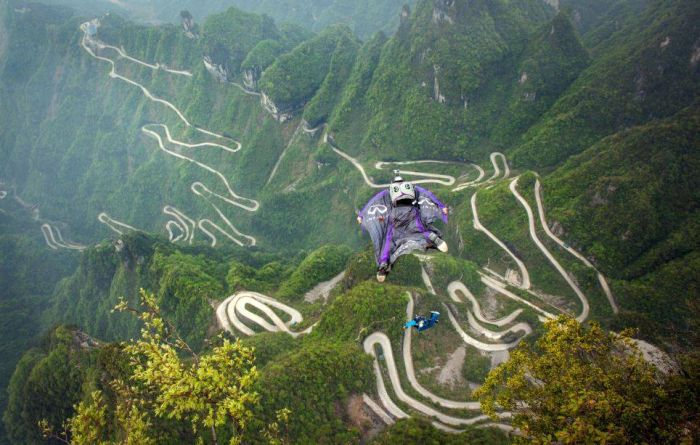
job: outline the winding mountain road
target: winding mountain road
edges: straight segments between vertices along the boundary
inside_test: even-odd
[[[555,318],[555,315],[543,309],[531,302],[509,291],[505,286],[505,285],[484,274],[480,274],[482,283],[499,293],[509,298],[533,309],[546,318]]]
[[[512,283],[523,289],[529,289],[531,285],[529,273],[525,265],[506,245],[484,226],[481,223],[478,216],[477,205],[477,192],[472,194],[471,201],[471,208],[473,216],[473,226],[475,230],[483,232],[513,259],[517,265],[520,271],[520,284]]]
[[[152,64],[130,57],[124,50],[89,38],[86,23],[80,26],[85,33],[80,43],[89,55],[111,65],[109,76],[139,88],[145,97],[170,109],[188,127],[226,143],[205,142],[192,144],[173,138],[166,124],[147,124],[140,129],[145,135],[156,140],[160,150],[173,157],[191,163],[216,176],[225,187],[227,194],[215,193],[199,180],[191,184],[192,193],[207,201],[224,223],[223,227],[206,218],[195,220],[171,205],[163,206],[163,214],[173,217],[165,225],[171,242],[193,242],[197,228],[211,240],[212,247],[217,245],[216,231],[238,245],[256,245],[256,239],[239,231],[216,204],[221,202],[252,212],[258,211],[259,204],[256,200],[236,195],[225,175],[213,167],[184,154],[192,150],[219,149],[232,154],[242,149],[241,143],[192,124],[175,105],[154,95],[143,85],[116,72],[115,62],[96,53],[91,46],[114,51],[121,57],[153,70],[163,70],[177,75],[192,76],[188,71],[173,70],[159,64]],[[301,331],[292,330],[293,326],[303,321],[301,313],[294,308],[257,292],[243,291],[231,295],[216,307],[216,316],[220,326],[228,331],[250,336],[255,334],[250,323],[270,332],[284,332],[295,337],[311,332],[313,325]],[[365,403],[387,423],[393,422],[392,416],[399,418],[410,417],[390,398],[375,349],[382,349],[393,391],[401,401],[411,408],[437,420],[434,425],[444,430],[457,431],[451,427],[480,423],[489,420],[484,414],[466,419],[448,415],[406,394],[401,385],[389,338],[383,332],[374,332],[364,339],[363,349],[372,356],[379,397],[386,411],[365,394]],[[500,319],[492,320],[484,315],[476,298],[463,283],[456,281],[448,285],[447,292],[454,302],[464,303],[461,294],[472,306],[467,311],[468,324],[471,330],[490,340],[498,341],[507,335],[519,332],[525,333],[510,343],[488,343],[478,340],[465,332],[450,307],[445,305],[450,323],[465,343],[485,352],[505,351],[517,345],[522,338],[532,332],[530,324],[515,321],[524,309],[518,309]],[[438,184],[458,191],[509,177],[511,173],[505,154],[495,151],[489,155],[494,171],[489,180],[483,181],[486,174],[482,167],[470,163],[478,172],[478,178],[457,185],[458,179],[451,175],[402,169],[401,173],[418,179],[410,181],[416,184]],[[407,378],[414,391],[436,405],[450,409],[479,410],[479,403],[449,400],[435,395],[422,386],[416,377],[412,357],[412,329],[404,331],[402,354]],[[537,237],[533,212],[526,200],[517,192],[517,177],[510,182],[510,191],[526,210],[531,238],[580,299],[582,306],[579,322],[585,320],[589,314],[588,300],[568,274]],[[480,223],[477,210],[477,192],[470,196],[474,230],[483,232],[514,260],[520,272],[517,287],[527,291],[531,287],[530,276],[524,263],[500,240]],[[502,295],[529,307],[541,314],[541,321],[555,315],[508,290],[505,284],[483,274],[480,281]],[[338,148],[325,132],[324,138],[334,152],[352,164],[360,173],[365,183],[371,188],[386,188],[389,184],[376,184],[359,161]],[[539,216],[546,234],[589,267],[596,269],[588,260],[551,233],[545,221],[540,185],[538,180],[535,185]],[[78,245],[64,242],[57,228],[55,234],[50,225],[46,224],[41,227],[47,244],[53,248]],[[303,120],[278,159],[267,181],[272,180],[287,150],[299,132],[314,134],[326,124],[311,130]],[[434,160],[397,162],[382,161],[374,164],[375,169],[381,171],[386,167],[425,164],[456,164],[451,162]],[[110,218],[104,211],[97,218],[119,234],[136,228]],[[596,270],[600,281],[614,309],[615,305],[604,277]],[[427,272],[422,268],[422,275],[428,291],[435,293]],[[413,317],[414,301],[410,295],[406,311],[407,320]],[[484,327],[483,323],[506,329],[497,331]],[[259,94],[234,84],[249,94]],[[287,322],[280,317],[279,311],[287,315]],[[177,146],[178,150],[169,149],[168,145]],[[507,429],[507,425],[490,425]]]
[[[532,210],[529,204],[517,190],[518,176],[510,182],[509,189],[514,196],[525,209],[527,214],[529,231],[531,238],[535,244],[564,279],[580,300],[582,307],[580,315],[576,318],[580,323],[587,319],[590,312],[590,308],[587,297],[583,293],[577,284],[572,279],[566,271],[546,247],[539,239],[536,232],[534,217]]]
[[[405,414],[391,399],[386,391],[381,371],[375,350],[375,346],[379,346],[382,350],[387,369],[392,387],[398,399],[410,406],[412,408],[428,416],[436,419],[443,424],[454,426],[469,425],[484,421],[488,421],[489,417],[484,415],[480,415],[470,418],[461,418],[448,415],[441,412],[413,398],[404,391],[400,381],[389,338],[383,332],[374,332],[364,339],[363,345],[364,350],[374,358],[375,369],[375,373],[379,395],[383,405],[392,413],[396,413],[400,416]],[[439,399],[436,395],[431,396]]]
[[[503,179],[507,178],[510,174],[510,169],[506,157],[503,153],[499,152],[494,152],[490,154],[490,159],[494,168],[494,173],[489,180],[490,181],[497,179],[500,175],[500,170],[496,158],[500,158],[502,160],[504,167],[504,172]]]
[[[502,331],[491,331],[480,324],[479,321],[501,327],[511,323],[522,313],[523,309],[517,309],[507,316],[497,320],[488,320],[484,315],[477,300],[465,285],[459,281],[454,281],[448,285],[447,291],[451,299],[457,303],[463,303],[456,292],[462,293],[472,305],[472,309],[467,309],[468,322],[471,329],[481,335],[491,340],[499,340],[509,333],[524,332],[524,336],[532,332],[530,325],[524,322],[517,323]],[[450,311],[448,315],[455,328],[466,343],[483,350],[492,351],[491,347],[495,346],[500,348],[496,350],[504,350],[504,344],[489,345],[474,338],[462,330],[452,312]],[[429,276],[423,266],[421,266],[421,273],[424,284],[430,293],[436,294]],[[412,298],[409,304],[412,314]],[[411,314],[408,319],[412,318]]]
[[[425,389],[418,381],[415,374],[412,357],[411,348],[412,329],[405,329],[404,334],[402,350],[405,370],[410,384],[420,395],[445,408],[475,410],[480,409],[480,402],[462,402],[445,399],[438,396]],[[414,309],[414,303],[412,295],[408,292],[409,301],[406,308],[406,319],[409,320],[413,319]]]
[[[257,325],[270,332],[284,332],[294,337],[311,332],[312,326],[300,332],[294,332],[289,327],[300,322],[304,319],[299,311],[272,298],[256,292],[242,291],[227,297],[216,309],[217,319],[221,327],[234,334],[234,329],[248,336],[254,335],[255,331],[248,327],[241,318]],[[272,324],[257,314],[247,310],[248,305],[267,315]],[[284,322],[271,307],[284,312],[290,316],[290,321]]]
[[[447,186],[453,186],[457,179],[451,175],[405,170],[401,170],[401,174],[425,179],[411,179],[411,183],[416,184],[437,184]],[[339,149],[334,142],[333,138],[328,136],[326,131],[323,141],[328,143],[334,152],[351,163],[360,173],[367,186],[374,188],[386,188],[391,184],[377,184],[369,177],[361,163],[356,159]],[[401,162],[387,161],[382,161],[375,163],[374,168],[381,171],[387,165],[402,165],[425,164],[448,164],[453,165],[458,163],[438,160],[418,160],[416,161],[405,161]],[[470,184],[483,178],[483,169],[475,164],[469,164],[481,172],[478,179],[467,184]],[[318,128],[309,130],[315,132]]]
[[[107,226],[116,233],[120,235],[124,234],[126,230],[127,231],[139,231],[132,226],[122,222],[116,220],[112,218],[105,212],[101,212],[98,216],[98,220]]]
[[[41,224],[41,230],[44,237],[46,243],[49,248],[56,250],[60,248],[75,250],[81,251],[86,249],[86,246],[70,242],[66,242],[63,238],[59,228],[51,225],[47,223]]]
[[[522,309],[517,309],[510,314],[498,320],[489,320],[483,313],[478,302],[470,290],[460,281],[453,281],[448,286],[447,291],[453,301],[458,302],[463,302],[457,293],[462,293],[472,305],[474,315],[479,321],[497,326],[502,327],[513,322],[523,311]]]
[[[230,204],[252,212],[257,211],[259,207],[259,202],[253,199],[241,197],[234,192],[229,182],[223,174],[217,170],[203,163],[172,150],[168,150],[163,143],[163,139],[159,133],[151,129],[151,127],[162,128],[165,132],[168,142],[178,145],[188,146],[181,142],[172,140],[168,127],[162,124],[148,124],[141,129],[144,133],[156,140],[160,149],[166,153],[177,158],[190,162],[216,175],[223,183],[229,195],[228,197],[222,195],[214,194],[217,197]],[[216,145],[207,143],[210,147]]]
[[[169,220],[165,227],[169,233],[170,242],[174,242],[171,226],[177,226],[183,235],[182,238],[183,239],[191,244],[194,238],[195,231],[197,227],[197,222],[190,218],[178,209],[169,205],[163,206],[163,213],[176,219],[172,220]]]
[[[298,332],[292,330],[291,326],[301,322],[303,318],[297,310],[274,299],[256,292],[242,291],[228,297],[216,307],[216,315],[220,326],[232,333],[238,332],[248,336],[255,335],[255,331],[245,323],[252,323],[269,332],[284,332],[295,337],[311,332],[313,326]],[[444,414],[407,395],[402,388],[388,337],[380,332],[375,332],[366,338],[363,344],[366,352],[375,357],[374,366],[379,396],[387,412],[365,395],[365,403],[387,423],[393,422],[389,414],[397,418],[404,418],[410,416],[393,402],[386,389],[380,368],[374,352],[374,344],[379,345],[384,351],[392,386],[399,399],[414,409],[438,420],[435,426],[442,429],[450,430],[449,426],[469,425],[489,420],[487,416],[481,415],[470,418],[460,418]],[[481,405],[477,402],[463,402],[444,399],[428,391],[416,380],[411,353],[411,329],[404,332],[403,357],[407,376],[411,385],[420,395],[445,408],[473,410],[478,410]],[[408,318],[412,318],[413,310],[413,301],[410,297],[406,312]],[[289,317],[289,321],[282,320],[274,309],[286,313]],[[485,426],[509,429],[509,425],[489,424]],[[252,312],[249,307],[255,308],[257,312]],[[501,416],[507,418],[507,413]],[[266,318],[262,317],[261,312]]]
[[[196,224],[192,223],[192,231],[183,219],[194,221],[189,218],[184,218],[182,213],[175,215],[175,219],[167,221],[165,227],[172,242],[183,240],[191,243],[197,227],[210,238],[212,245],[217,245],[217,237],[207,226],[219,232],[238,245],[255,245],[256,241],[254,237],[241,233],[209,198],[213,197],[232,205],[251,212],[257,211],[260,205],[256,200],[239,196],[233,190],[228,180],[219,170],[176,151],[167,148],[160,132],[163,132],[167,143],[187,149],[217,148],[233,154],[242,148],[241,143],[222,135],[192,124],[178,108],[169,101],[156,97],[143,85],[116,72],[116,66],[113,60],[96,54],[91,45],[99,49],[109,49],[117,52],[120,57],[154,70],[164,70],[171,73],[191,77],[189,71],[173,70],[159,64],[151,64],[131,57],[122,49],[104,43],[89,36],[88,31],[89,22],[84,22],[80,27],[84,34],[81,40],[81,46],[91,57],[110,64],[109,76],[123,81],[140,89],[145,97],[172,110],[185,125],[203,134],[225,141],[233,142],[235,148],[221,143],[209,142],[191,144],[173,138],[167,125],[163,124],[146,124],[141,129],[143,133],[156,140],[160,149],[169,155],[191,163],[217,176],[226,188],[227,196],[213,192],[200,182],[193,183],[191,187],[192,192],[208,201],[225,224],[226,229],[206,218],[199,220]],[[181,230],[182,235],[175,235],[174,228]],[[93,20],[92,24],[99,26],[99,20]],[[176,212],[163,212],[169,215]],[[117,233],[121,232],[110,225]],[[104,217],[99,220],[105,222]]]
[[[166,65],[158,63],[152,64],[129,56],[123,48],[119,48],[105,43],[100,41],[96,41],[96,45],[101,49],[111,49],[117,52],[120,57],[124,58],[133,62],[144,66],[153,70],[162,70],[168,72],[172,74],[180,75],[188,77],[192,77],[192,73],[186,70],[179,70],[169,69]]]

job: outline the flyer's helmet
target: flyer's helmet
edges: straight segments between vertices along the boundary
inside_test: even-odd
[[[416,193],[414,185],[409,182],[404,181],[402,177],[398,175],[398,170],[395,170],[395,175],[396,175],[389,188],[390,193],[390,197],[393,203],[402,200],[409,200],[413,201],[416,197]]]

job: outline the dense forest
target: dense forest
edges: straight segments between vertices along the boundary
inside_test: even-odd
[[[698,432],[697,419],[674,407],[695,403],[698,343],[700,242],[697,170],[700,166],[700,6],[694,0],[523,0],[313,1],[97,2],[0,0],[0,321],[2,336],[0,406],[4,411],[0,443],[120,443],[128,437],[142,443],[221,443],[240,439],[247,443],[507,443],[504,419],[478,417],[473,390],[487,381],[494,393],[513,384],[518,364],[548,360],[546,341],[557,341],[555,324],[542,321],[562,314],[594,327],[588,332],[570,328],[587,341],[605,342],[611,354],[579,365],[588,371],[626,347],[613,338],[591,337],[599,327],[653,343],[669,356],[677,375],[664,379],[637,362],[627,363],[641,387],[660,395],[650,403],[668,414],[662,426],[634,426],[651,434],[634,440],[692,440]],[[367,236],[354,220],[366,201],[390,181],[393,167],[422,182],[449,206],[449,223],[441,226],[450,254],[403,256],[382,286],[374,281],[376,266]],[[241,360],[247,406],[216,405],[222,414],[203,428],[196,410],[173,401],[173,418],[158,412],[163,381],[148,374],[149,365],[139,361],[150,345],[164,354],[157,357],[183,373],[177,385],[232,391],[198,375],[225,373],[227,360]],[[438,328],[412,337],[401,328],[410,310],[416,313],[442,312]],[[381,377],[396,405],[382,416],[365,399],[383,401]],[[579,430],[559,425],[560,431],[537,430],[544,436],[574,443]],[[590,408],[590,428],[618,421]],[[91,419],[103,426],[92,435],[82,426]],[[632,397],[643,406],[646,398],[620,390],[614,397]],[[611,443],[625,443],[617,429],[609,430]],[[397,363],[399,389],[391,378],[394,359]],[[139,391],[120,386],[131,381]]]

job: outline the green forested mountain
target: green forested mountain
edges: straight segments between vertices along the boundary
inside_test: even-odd
[[[139,287],[152,292],[165,317],[194,350],[206,354],[222,329],[255,347],[260,372],[257,426],[272,425],[280,408],[293,409],[287,432],[290,443],[389,443],[421,437],[440,442],[457,438],[487,443],[506,439],[491,430],[447,436],[419,420],[401,421],[380,435],[385,426],[362,397],[382,398],[374,369],[388,380],[392,352],[406,395],[396,407],[408,417],[427,417],[444,429],[463,427],[460,419],[476,417],[472,404],[448,408],[437,398],[472,402],[470,392],[523,336],[531,342],[542,333],[540,319],[561,312],[614,329],[637,328],[639,336],[677,354],[697,350],[698,185],[694,175],[700,161],[700,6],[693,0],[598,1],[420,0],[404,8],[392,2],[306,2],[307,10],[292,2],[247,2],[198,20],[221,5],[149,2],[149,15],[189,8],[197,21],[196,29],[170,24],[151,26],[112,13],[86,16],[87,11],[15,0],[0,0],[0,252],[5,358],[0,383],[5,384],[22,350],[34,345],[18,363],[10,388],[5,424],[12,443],[39,443],[36,422],[47,416],[55,429],[94,388],[115,397],[103,375],[129,377],[109,366],[124,359],[106,343],[138,336],[139,321],[128,314],[110,312],[121,297],[136,305]],[[354,215],[390,178],[393,167],[434,191],[450,207],[450,223],[443,227],[450,255],[400,258],[385,287],[373,284],[374,262]],[[441,326],[413,339],[412,365],[405,367],[403,324],[409,292],[416,312],[442,311]],[[64,398],[56,411],[26,404],[30,388],[49,401]],[[81,384],[49,381],[52,360]],[[180,424],[164,443],[196,440]],[[82,351],[72,340],[87,334],[101,344]],[[407,398],[430,400],[426,409],[416,408]],[[318,405],[312,413],[298,410],[305,405]],[[392,382],[388,397],[399,395]]]
[[[104,0],[48,0],[43,3],[70,6],[84,14],[101,14],[107,12],[115,12],[137,21],[155,24],[167,22],[180,22],[180,11],[186,10],[197,20],[203,20],[207,17],[233,7],[259,14],[265,14],[273,18],[278,22],[296,24],[313,31],[320,31],[329,25],[342,24],[349,26],[360,38],[366,39],[378,31],[392,33],[399,24],[399,12],[404,4],[414,5],[415,1],[381,0],[370,1],[316,0],[311,1],[297,0],[255,0],[153,0],[146,2],[135,0],[127,0],[116,2]]]
[[[43,334],[45,327],[42,323],[42,315],[52,304],[52,294],[55,286],[61,279],[74,271],[79,257],[78,251],[65,250],[48,252],[41,235],[40,223],[32,218],[32,212],[12,200],[12,195],[8,194],[2,200],[0,210],[0,290],[0,337],[2,341],[0,348],[0,354],[3,358],[0,367],[0,386],[6,388],[17,362],[28,347],[34,345]],[[7,402],[7,393],[3,390],[0,394],[0,405],[4,411]],[[4,423],[0,429],[0,437],[4,437],[5,430]]]

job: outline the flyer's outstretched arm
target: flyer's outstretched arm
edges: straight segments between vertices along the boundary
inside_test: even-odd
[[[440,201],[432,192],[420,186],[416,186],[417,195],[416,197],[418,206],[419,206],[422,219],[426,224],[430,224],[438,219],[442,219],[444,223],[448,222],[448,207]]]
[[[357,217],[358,222],[362,227],[364,231],[368,232],[372,240],[374,246],[375,258],[378,266],[381,263],[383,251],[386,250],[386,240],[390,225],[390,215],[391,203],[388,191],[383,190],[370,199],[364,207],[359,213]]]

